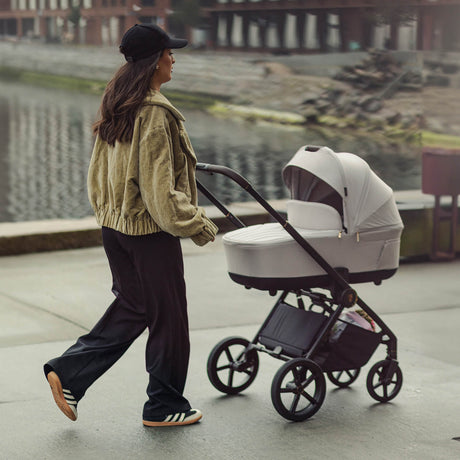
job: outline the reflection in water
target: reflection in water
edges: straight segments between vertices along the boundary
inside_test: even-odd
[[[0,222],[83,217],[91,214],[86,192],[86,176],[92,145],[91,124],[97,114],[100,98],[70,92],[52,91],[14,84],[0,83]],[[321,131],[215,118],[202,112],[184,110],[187,128],[200,161],[228,166],[236,170],[249,180],[265,199],[287,198],[287,191],[281,179],[281,170],[299,147],[306,144],[327,145],[337,151],[348,151],[361,155],[383,179],[396,190],[420,188],[420,163],[417,148],[378,144],[371,137],[358,138],[340,133],[326,137]],[[244,201],[250,198],[245,192],[222,176],[200,176],[200,180],[221,199],[226,202]]]
[[[0,209],[0,221],[19,221],[36,220],[65,217],[82,217],[90,214],[90,209],[86,195],[86,174],[92,142],[90,131],[93,116],[97,108],[97,101],[76,95],[68,96],[59,92],[47,91],[43,92],[27,86],[5,85],[1,84],[0,123],[4,128],[0,142],[0,156],[1,160],[0,181],[2,185],[2,205]]]

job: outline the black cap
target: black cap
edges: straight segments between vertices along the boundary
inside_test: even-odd
[[[171,49],[182,48],[186,46],[188,42],[186,39],[178,39],[170,37],[164,30],[155,24],[141,23],[130,28],[123,36],[120,46],[120,52],[124,54],[125,58],[128,62],[132,62],[147,58],[164,49]]]

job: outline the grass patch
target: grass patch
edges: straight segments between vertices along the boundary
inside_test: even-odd
[[[103,94],[107,81],[96,80],[35,72],[0,66],[0,80],[12,81],[33,86],[74,91],[100,96]],[[170,99],[172,103],[184,108],[193,109],[207,109],[219,102],[228,101],[230,98],[198,93],[190,93],[166,89],[163,93]]]
[[[92,94],[101,95],[105,88],[106,82],[98,80],[83,79],[79,78],[27,71],[5,67],[0,67],[0,78],[4,80],[17,82],[25,84],[49,88],[82,92]]]
[[[425,147],[435,147],[449,149],[460,149],[460,137],[458,136],[436,133],[431,132],[427,131],[422,131],[422,145]]]
[[[212,107],[219,102],[222,102],[228,100],[228,98],[223,96],[217,96],[199,93],[189,93],[181,91],[171,90],[166,89],[161,91],[172,103],[180,108],[195,109],[208,109]]]
[[[236,116],[252,122],[258,121],[262,121],[281,124],[294,125],[305,125],[305,119],[303,116],[288,112],[284,112],[237,105],[216,103],[209,110],[211,114],[222,116]]]

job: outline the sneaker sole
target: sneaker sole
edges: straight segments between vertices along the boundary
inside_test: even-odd
[[[47,376],[47,379],[51,388],[52,394],[56,404],[63,413],[72,421],[76,421],[77,417],[72,409],[65,399],[60,379],[54,371],[50,371]]]
[[[143,420],[143,425],[152,427],[163,426],[181,426],[193,424],[197,422],[202,418],[202,414],[198,414],[195,418],[185,421],[181,422],[161,422],[149,421]]]

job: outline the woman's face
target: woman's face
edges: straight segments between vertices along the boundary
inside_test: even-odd
[[[153,89],[159,90],[162,84],[167,82],[171,80],[172,76],[173,65],[175,61],[172,50],[170,49],[165,49],[162,54],[158,62],[158,67],[153,76],[152,85]]]

